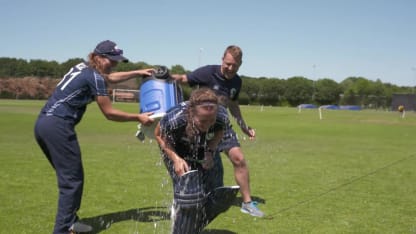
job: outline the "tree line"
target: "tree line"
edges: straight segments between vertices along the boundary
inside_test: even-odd
[[[384,83],[380,80],[373,81],[362,77],[348,77],[339,83],[329,78],[321,78],[317,80],[308,79],[307,77],[297,76],[285,79],[274,77],[252,77],[241,75],[243,82],[243,86],[240,95],[240,103],[250,105],[295,106],[302,104],[309,103],[319,105],[357,105],[363,108],[390,108],[393,94],[399,94],[414,93],[414,87],[399,86],[389,83]],[[51,93],[56,85],[63,76],[73,66],[84,60],[80,58],[76,58],[70,59],[62,63],[37,59],[29,60],[2,57],[0,60],[0,98],[27,99],[46,99]],[[143,62],[134,63],[131,62],[127,63],[121,63],[116,67],[115,71],[127,71],[127,70],[148,68],[154,66]],[[189,72],[182,65],[175,65],[170,68],[170,74],[182,74]],[[190,87],[183,87],[185,99],[190,94]],[[137,89],[140,80],[138,78],[134,86],[130,89]]]

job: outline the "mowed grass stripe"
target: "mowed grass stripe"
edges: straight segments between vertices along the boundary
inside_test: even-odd
[[[239,212],[238,203],[208,226],[206,233],[416,233],[415,167],[416,163],[414,141],[415,137],[416,115],[412,112],[406,113],[406,118],[401,118],[397,112],[367,110],[359,111],[323,110],[321,120],[317,109],[299,111],[295,108],[277,107],[242,106],[242,111],[248,124],[257,130],[257,138],[254,142],[244,138],[234,122],[250,169],[252,194],[254,198],[260,201],[260,208],[268,215],[265,219],[254,218]],[[157,144],[148,140],[142,143],[134,137],[138,123],[114,123],[106,120],[93,102],[89,107],[83,121],[76,127],[82,149],[85,174],[85,188],[80,217],[99,225],[99,233],[169,233],[168,207],[172,199],[170,180],[160,159]],[[33,137],[33,124],[44,101],[0,100],[0,170],[0,202],[1,208],[0,233],[51,233],[56,210],[57,196],[56,180],[52,169],[42,154]],[[226,185],[234,185],[233,169],[228,159],[223,155]],[[114,103],[115,107],[132,112],[138,112],[138,103]]]

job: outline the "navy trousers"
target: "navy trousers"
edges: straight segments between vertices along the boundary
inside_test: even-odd
[[[233,203],[239,190],[239,186],[225,187],[220,187],[208,192],[203,189],[204,185],[203,181],[204,173],[200,171],[194,170],[180,177],[175,181],[174,192],[174,202],[172,208],[172,234],[196,234],[201,233],[204,228],[220,214],[226,211]]]
[[[238,191],[238,186],[231,188],[227,188],[223,187],[223,165],[218,151],[214,158],[214,167],[209,170],[204,170],[200,168],[189,172],[182,176],[177,176],[174,171],[173,164],[165,154],[163,157],[164,161],[173,182],[173,186],[174,200],[172,208],[172,234],[198,234],[213,220],[221,213],[226,211],[232,205]]]
[[[72,224],[76,222],[78,218],[76,212],[80,209],[83,188],[84,176],[80,149],[75,130],[75,124],[71,121],[57,117],[40,114],[35,125],[35,137],[40,147],[52,166],[55,170],[59,192],[58,206],[53,234],[67,234]]]

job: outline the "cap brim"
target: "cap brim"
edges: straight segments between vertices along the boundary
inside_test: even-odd
[[[103,54],[104,56],[113,61],[122,62],[127,63],[129,60],[123,56],[121,55],[113,55]]]

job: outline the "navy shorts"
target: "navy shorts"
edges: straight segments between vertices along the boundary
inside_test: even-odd
[[[231,125],[227,125],[224,132],[224,136],[220,143],[218,147],[219,151],[224,152],[228,152],[231,148],[236,147],[240,147],[240,143],[239,142],[236,134]]]

